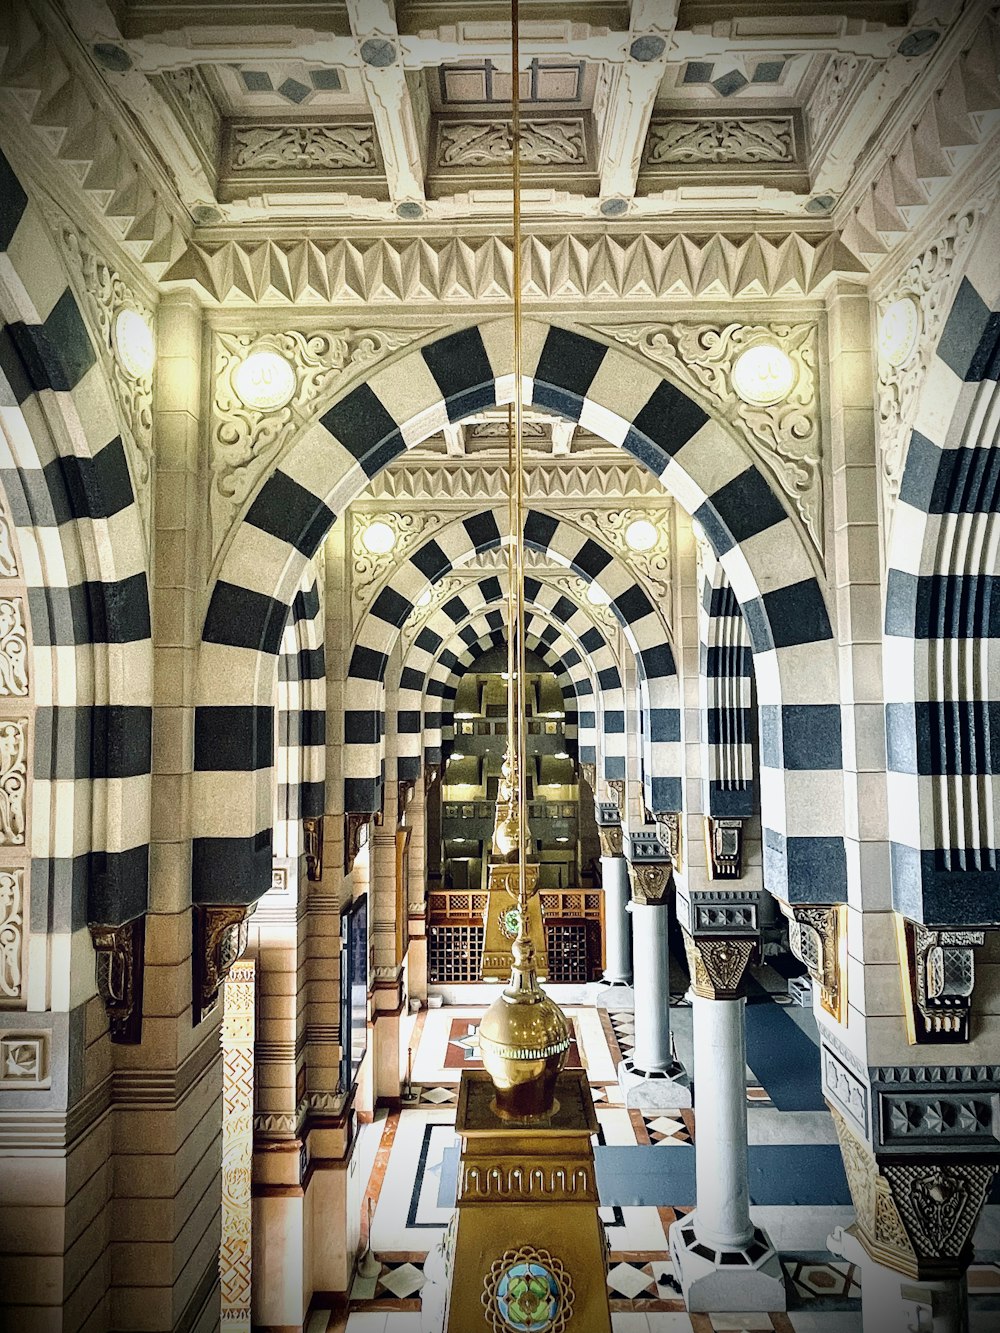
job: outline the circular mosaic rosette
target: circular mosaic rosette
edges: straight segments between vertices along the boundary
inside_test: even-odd
[[[518,906],[512,906],[500,912],[498,920],[501,931],[505,937],[511,940],[516,938],[520,928],[520,912]]]
[[[562,1333],[571,1315],[574,1295],[569,1276],[561,1262],[547,1251],[525,1246],[515,1250],[509,1250],[494,1262],[485,1280],[482,1302],[494,1333]]]

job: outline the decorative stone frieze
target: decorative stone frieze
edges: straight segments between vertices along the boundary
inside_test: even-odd
[[[324,172],[375,168],[377,162],[373,125],[289,125],[266,125],[235,126],[231,132],[229,148],[229,165],[232,172]]]
[[[444,168],[506,166],[511,162],[513,134],[510,120],[440,120],[437,125],[437,165]],[[582,117],[565,117],[557,119],[525,119],[520,126],[520,160],[526,166],[585,165],[587,156],[585,125]]]
[[[86,236],[59,212],[54,215],[54,228],[82,300],[82,310],[94,339],[117,407],[129,456],[135,494],[148,546],[151,530],[153,447],[153,373],[138,375],[128,373],[116,351],[115,332],[118,315],[125,309],[136,310],[153,329],[156,315],[147,301],[94,247]]]
[[[255,905],[229,904],[217,905],[195,904],[193,908],[193,945],[194,1015],[196,1023],[201,1021],[216,1007],[222,985],[229,975],[231,969],[245,951],[248,937],[248,921]]]
[[[500,465],[463,463],[457,466],[396,462],[372,479],[369,492],[378,500],[451,501],[506,500],[506,469]],[[658,480],[644,466],[604,462],[582,465],[570,461],[555,463],[547,461],[539,464],[528,463],[525,468],[525,494],[528,499],[592,499],[595,492],[607,497],[645,495],[663,501],[664,491]]]
[[[223,1328],[248,1328],[250,1323],[252,1250],[251,1246],[255,1044],[255,965],[252,960],[234,963],[226,980],[222,1030],[223,1072],[222,1149],[222,1219],[219,1264]]]
[[[745,115],[738,117],[690,117],[672,116],[667,119],[655,119],[650,126],[643,160],[646,167],[673,166],[687,164],[746,164],[794,162],[796,155],[794,122],[791,116],[760,116]]]
[[[975,930],[933,930],[897,915],[896,920],[897,945],[903,977],[904,1007],[909,1044],[938,1043],[967,1043],[970,1038],[970,1018],[975,979],[974,948],[984,943],[985,932]]]
[[[822,455],[817,373],[818,327],[812,322],[772,324],[645,323],[594,325],[595,332],[633,349],[668,371],[669,376],[705,403],[710,412],[733,428],[771,475],[788,498],[820,556],[824,546]],[[795,372],[795,384],[788,397],[766,407],[747,403],[734,390],[731,371],[738,357],[748,348],[762,342],[777,343],[791,359]]]
[[[706,844],[710,878],[714,880],[742,879],[743,834],[744,824],[743,819],[716,818],[705,816]]]
[[[808,905],[779,902],[780,906],[789,923],[789,943],[792,953],[805,965],[812,980],[819,987],[822,1008],[841,1025],[846,1021],[847,1005],[847,952],[846,905]]]
[[[972,1257],[972,1237],[998,1166],[994,1163],[918,1157],[881,1162],[853,1133],[839,1113],[832,1111],[855,1209],[857,1234],[866,1251],[878,1262],[918,1280],[963,1275]]]
[[[144,962],[145,916],[141,916],[118,926],[89,925],[89,929],[96,955],[96,983],[108,1017],[111,1041],[120,1044],[137,1044],[141,1041]]]
[[[218,554],[235,516],[289,438],[309,420],[321,399],[346,386],[350,380],[426,333],[428,330],[343,328],[328,330],[288,330],[274,334],[215,332],[213,355],[214,381],[210,434],[211,472],[210,507],[214,556]],[[236,391],[232,376],[252,352],[273,351],[290,363],[295,373],[295,390],[288,404],[269,411],[245,406]]]
[[[27,718],[0,720],[0,845],[19,846],[25,844],[27,767]]]
[[[692,988],[696,995],[709,999],[737,999],[742,995],[747,969],[758,947],[756,939],[703,935],[696,938],[686,930],[682,930],[690,972]]]
[[[22,957],[24,945],[24,923],[23,879],[24,871],[20,868],[0,869],[0,1000],[16,1000],[21,997],[22,979]]]
[[[28,668],[27,637],[23,614],[23,603],[21,597],[9,598],[0,598],[0,696],[25,696],[28,692]]]
[[[821,1077],[823,1092],[828,1103],[852,1124],[856,1136],[867,1142],[872,1132],[871,1101],[868,1071],[852,1052],[823,1025],[820,1029],[821,1045]]]
[[[214,302],[363,306],[468,301],[508,305],[511,299],[511,242],[502,235],[461,237],[270,240],[192,241],[163,275],[164,282],[193,282]],[[835,235],[797,232],[776,237],[747,233],[670,236],[661,231],[628,235],[532,236],[523,272],[526,305],[549,300],[661,300],[668,297],[699,297],[709,282],[717,299],[818,295],[835,276],[865,274],[865,266]]]

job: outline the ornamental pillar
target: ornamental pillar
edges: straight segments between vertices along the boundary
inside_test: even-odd
[[[674,1056],[671,1041],[669,1003],[670,999],[669,932],[670,904],[673,891],[673,864],[655,832],[642,831],[626,834],[625,845],[631,894],[627,909],[632,921],[632,946],[635,1007],[635,1042],[632,1052],[619,1066],[619,1077],[627,1106],[664,1109],[692,1106],[691,1079]]]
[[[630,895],[627,863],[624,856],[620,809],[615,802],[597,802],[596,807],[596,818],[601,849],[602,886],[604,897],[605,981],[612,986],[628,986],[633,982],[631,922],[627,911]]]
[[[692,979],[693,1034],[698,1092],[695,1211],[672,1224],[668,1239],[675,1269],[688,1311],[781,1311],[787,1304],[780,1258],[766,1233],[750,1218],[746,1102],[745,975],[758,946],[750,904],[723,904],[717,909],[687,900],[687,926],[694,920],[710,927],[694,935],[685,925],[684,938]],[[717,913],[719,922],[746,917],[746,929],[728,936],[709,924]]]

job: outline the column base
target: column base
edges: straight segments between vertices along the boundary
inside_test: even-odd
[[[599,984],[602,989],[607,988],[631,988],[632,984],[632,980],[631,976],[616,974],[610,974],[606,971],[603,975]]]
[[[645,1070],[636,1066],[631,1058],[627,1058],[618,1065],[618,1080],[623,1093],[626,1107],[653,1110],[693,1107],[693,1091],[692,1080],[679,1062],[675,1061],[665,1069]]]
[[[680,1282],[686,1309],[691,1312],[778,1312],[786,1310],[787,1300],[783,1270],[778,1256],[765,1232],[756,1226],[752,1239],[745,1249],[718,1249],[697,1239],[694,1212],[675,1221],[669,1231],[669,1247],[676,1279]]]

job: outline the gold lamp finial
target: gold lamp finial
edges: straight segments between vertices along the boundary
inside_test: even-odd
[[[512,0],[513,346],[514,402],[508,413],[508,505],[510,534],[508,549],[508,743],[499,787],[493,845],[494,858],[518,869],[509,890],[517,903],[517,933],[512,943],[511,980],[485,1014],[478,1030],[482,1060],[496,1090],[495,1109],[504,1118],[529,1119],[550,1115],[554,1109],[556,1080],[564,1065],[570,1043],[569,1028],[563,1012],[539,985],[535,946],[528,929],[528,904],[537,883],[537,866],[529,877],[527,861],[531,843],[527,820],[526,789],[524,519],[521,254],[519,32],[518,0]]]

